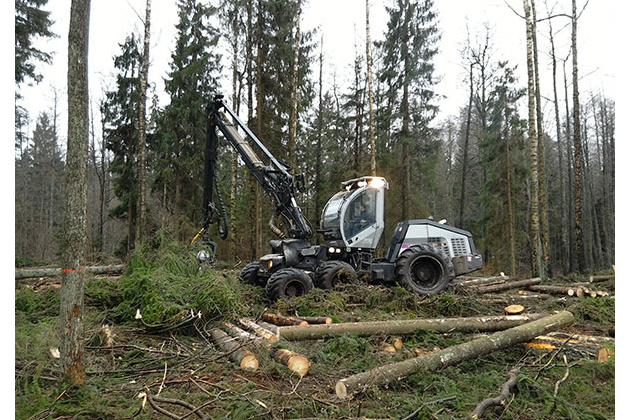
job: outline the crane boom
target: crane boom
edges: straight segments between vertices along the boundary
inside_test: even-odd
[[[226,238],[229,227],[216,180],[216,162],[218,155],[218,138],[217,129],[221,132],[241,158],[248,170],[272,199],[274,203],[273,213],[269,223],[270,228],[279,238],[306,239],[312,237],[312,228],[302,212],[295,199],[295,192],[300,189],[304,178],[300,175],[294,177],[291,173],[291,169],[287,164],[280,162],[239,118],[237,114],[223,102],[223,95],[216,95],[207,108],[207,117],[204,180],[204,228],[207,236],[207,228],[212,221],[213,215],[217,217],[222,238]],[[221,213],[215,206],[213,200],[213,190],[217,189],[217,197],[222,207]],[[274,224],[279,216],[286,230],[286,234]],[[245,133],[245,138],[239,133],[238,127]],[[221,218],[223,218],[223,229],[221,225]]]

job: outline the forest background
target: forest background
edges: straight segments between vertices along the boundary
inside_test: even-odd
[[[148,217],[142,232],[149,238],[160,232],[185,243],[201,226],[203,107],[213,93],[221,89],[274,153],[307,175],[308,189],[299,202],[310,220],[316,225],[324,202],[338,189],[341,180],[369,173],[369,114],[365,53],[365,4],[353,4],[354,14],[325,12],[326,19],[357,15],[350,36],[331,36],[312,19],[322,2],[304,2],[299,20],[297,2],[265,1],[259,15],[258,2],[235,1],[207,2],[204,8],[192,1],[180,1],[168,14],[170,22],[160,22],[157,2],[153,22],[147,108]],[[374,108],[377,173],[389,179],[386,237],[398,220],[433,216],[472,231],[490,270],[527,274],[532,271],[531,220],[531,165],[526,110],[525,26],[520,2],[487,2],[478,10],[459,1],[459,20],[441,4],[401,1],[380,3],[371,1]],[[576,256],[573,205],[574,148],[570,43],[571,28],[568,16],[545,17],[572,13],[568,2],[537,2],[543,139],[538,146],[544,167],[540,184],[547,192],[545,201],[550,268],[557,272],[603,269],[614,263],[615,103],[613,99],[614,77],[609,60],[613,44],[596,40],[606,35],[613,2],[579,3],[578,51],[585,52],[580,70],[583,160],[584,258]],[[112,58],[105,48],[91,46],[91,56],[110,62],[110,71],[91,68],[91,139],[89,173],[89,258],[95,262],[127,257],[135,245],[137,210],[137,111],[141,64],[143,2],[121,2],[120,18],[99,19],[100,12],[93,10],[91,39],[115,45]],[[48,64],[37,64],[43,82],[16,82],[15,161],[15,254],[18,264],[54,263],[58,255],[58,229],[60,224],[65,132],[63,81],[55,82],[55,66],[64,66],[62,47]],[[219,258],[236,262],[254,259],[264,253],[270,207],[243,167],[234,164],[231,150],[223,148],[220,177],[232,219],[233,235],[220,246]],[[291,75],[298,32],[300,41],[299,53],[297,135],[291,138]],[[67,16],[52,13],[53,30],[64,45]],[[550,24],[555,43],[557,102],[553,96]],[[412,57],[417,66],[401,64],[404,56]],[[233,101],[234,69],[239,100]],[[342,51],[347,62],[337,59],[335,51]],[[603,55],[591,61],[591,50]],[[58,2],[54,9],[70,12]],[[406,27],[404,16],[415,23]],[[466,21],[465,10],[475,17]],[[195,88],[181,89],[179,82]],[[263,78],[255,79],[259,67]],[[509,212],[508,195],[513,202]]]

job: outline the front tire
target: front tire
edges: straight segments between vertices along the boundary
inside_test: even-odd
[[[272,274],[267,282],[266,289],[267,296],[271,301],[275,301],[282,297],[292,297],[306,295],[313,287],[313,283],[311,279],[304,271],[294,268],[283,268]]]
[[[257,274],[259,270],[260,266],[260,262],[256,261],[248,264],[241,270],[238,277],[240,282],[248,284],[260,286],[264,286],[260,278]]]
[[[349,264],[342,261],[334,260],[332,261],[327,261],[321,264],[317,271],[315,283],[316,287],[324,289],[333,289],[337,284],[353,282],[358,278],[355,269]]]
[[[400,255],[396,262],[395,272],[397,281],[408,290],[419,295],[426,295],[438,293],[442,291],[448,286],[451,276],[449,266],[445,260],[443,253],[436,251],[432,246],[422,244],[411,247]]]

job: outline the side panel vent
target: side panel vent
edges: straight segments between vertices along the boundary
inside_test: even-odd
[[[451,238],[451,242],[454,256],[466,255],[469,253],[467,249],[466,242],[465,238],[461,238],[457,237],[459,238]]]

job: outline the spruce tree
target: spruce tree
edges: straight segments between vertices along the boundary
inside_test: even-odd
[[[140,79],[141,57],[139,46],[139,37],[131,33],[121,46],[121,53],[114,58],[114,65],[118,72],[116,76],[116,88],[106,93],[106,102],[103,108],[105,123],[106,146],[112,153],[112,160],[110,164],[110,170],[113,176],[113,189],[120,203],[110,211],[112,217],[123,219],[127,221],[127,237],[119,252],[126,254],[132,250],[134,242],[136,214],[137,184],[136,162],[140,92]]]
[[[170,70],[165,81],[165,88],[170,97],[170,103],[165,107],[162,117],[158,123],[159,153],[156,170],[158,174],[158,188],[165,188],[169,197],[170,207],[174,209],[176,237],[182,239],[197,229],[203,214],[202,194],[203,188],[203,156],[206,122],[206,107],[214,94],[218,93],[218,73],[221,67],[219,62],[220,56],[216,51],[219,35],[219,30],[211,25],[211,18],[216,12],[216,8],[194,0],[180,0],[178,4],[178,17],[176,46],[171,56]]]

